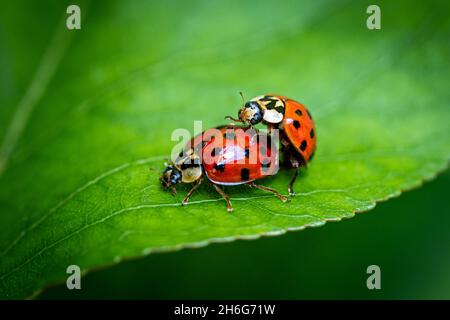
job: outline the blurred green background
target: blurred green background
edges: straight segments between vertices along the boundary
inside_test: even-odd
[[[110,269],[93,272],[82,279],[82,290],[68,291],[64,285],[52,288],[40,295],[42,299],[61,298],[164,299],[168,298],[309,299],[450,299],[450,215],[448,195],[450,188],[450,175],[448,171],[422,187],[405,193],[399,197],[380,204],[372,211],[357,214],[355,218],[338,223],[328,223],[324,227],[286,234],[282,236],[251,241],[240,241],[224,244],[216,244],[203,248],[172,253],[151,255],[143,259],[125,262]],[[381,290],[367,290],[366,285],[366,267],[375,263],[381,267]]]

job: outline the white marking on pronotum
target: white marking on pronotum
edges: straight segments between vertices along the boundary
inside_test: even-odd
[[[10,156],[19,140],[36,105],[40,100],[53,76],[64,54],[70,43],[71,37],[65,28],[63,28],[61,23],[58,23],[56,31],[47,49],[44,53],[32,80],[18,104],[15,113],[12,118],[11,122],[5,134],[4,139],[0,147],[0,175],[4,172],[7,167]]]

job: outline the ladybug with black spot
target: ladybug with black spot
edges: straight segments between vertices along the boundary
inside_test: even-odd
[[[298,175],[298,168],[302,166],[306,166],[312,159],[315,153],[317,140],[315,124],[310,113],[303,104],[287,97],[273,94],[269,94],[256,97],[244,103],[238,114],[238,119],[228,116],[224,118],[253,126],[260,123],[267,125],[269,129],[279,129],[281,146],[284,157],[284,162],[290,167],[296,170],[288,186],[288,191],[291,196],[295,194],[292,187]]]
[[[213,129],[209,129],[191,140],[173,163],[167,166],[160,177],[163,187],[170,188],[175,195],[176,193],[175,185],[182,183],[191,183],[194,185],[181,203],[185,206],[194,192],[201,184],[204,176],[210,181],[214,188],[226,201],[229,213],[233,210],[229,197],[220,186],[233,186],[245,184],[252,188],[264,190],[272,193],[285,203],[288,199],[275,190],[271,188],[255,184],[254,181],[275,174],[278,170],[278,152],[275,148],[275,144],[269,135],[257,132],[251,128],[247,129],[236,126],[224,126]]]

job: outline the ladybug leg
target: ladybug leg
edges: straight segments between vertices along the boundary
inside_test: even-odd
[[[246,184],[252,188],[256,188],[262,190],[270,192],[277,196],[281,201],[285,202],[289,201],[287,200],[289,199],[282,195],[274,189],[267,187],[259,185],[257,185],[252,182]]]
[[[240,123],[244,123],[241,119],[237,119],[230,116],[225,116],[224,119],[232,120],[232,121]]]
[[[160,181],[162,181],[163,185],[163,189],[165,190],[170,189],[173,196],[176,196],[177,194],[177,192],[175,186],[169,186],[164,180],[162,176],[160,177]]]
[[[200,185],[202,183],[202,179],[199,179],[197,183],[193,186],[186,196],[182,202],[182,204],[183,206],[187,204],[190,198],[194,192]]]
[[[291,179],[290,183],[288,185],[288,192],[290,196],[294,196],[295,194],[294,190],[293,189],[293,185],[295,182],[298,175],[298,167],[295,167],[295,171],[293,177]]]
[[[224,198],[227,203],[227,210],[228,212],[232,212],[233,210],[230,200],[227,194],[217,185],[213,183],[213,185],[217,192]]]
[[[294,189],[293,191],[293,186],[295,182],[298,175],[298,172],[300,164],[298,160],[294,157],[292,155],[290,156],[289,157],[289,162],[292,168],[296,169],[295,170],[293,177],[292,176],[291,180],[288,185],[288,192],[290,196],[294,196],[295,194]]]

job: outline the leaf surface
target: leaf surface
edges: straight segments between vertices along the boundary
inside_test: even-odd
[[[239,239],[254,239],[264,235],[274,235],[352,217],[355,213],[373,208],[376,202],[387,199],[420,184],[446,168],[450,152],[449,128],[450,64],[448,5],[429,2],[412,5],[408,1],[382,2],[382,29],[371,31],[366,28],[366,6],[357,2],[310,1],[306,3],[270,1],[245,2],[237,1],[171,1],[162,3],[102,2],[82,3],[82,30],[65,30],[65,6],[51,1],[45,8],[18,2],[6,4],[0,15],[0,64],[3,70],[0,82],[2,104],[0,126],[1,149],[0,158],[0,298],[23,298],[34,294],[49,284],[65,281],[67,265],[77,264],[84,270],[117,263],[124,258]],[[171,141],[171,132],[177,128],[188,128],[192,133],[194,120],[202,120],[204,128],[224,124],[224,115],[235,115],[240,105],[239,90],[248,98],[267,92],[279,93],[301,101],[310,108],[317,125],[318,149],[311,165],[302,172],[296,184],[297,196],[284,205],[273,196],[245,187],[226,188],[236,210],[232,214],[226,213],[224,201],[205,183],[186,208],[179,205],[189,187],[180,187],[176,198],[161,189],[158,178],[175,142]],[[262,184],[285,192],[291,173],[283,171],[275,177],[262,180]]]

